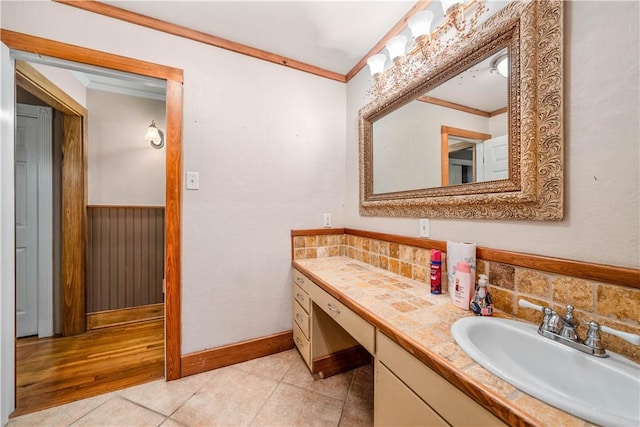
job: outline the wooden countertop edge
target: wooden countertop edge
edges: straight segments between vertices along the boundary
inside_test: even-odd
[[[378,317],[373,315],[368,311],[300,264],[296,261],[292,261],[292,265],[312,280],[316,284],[365,320],[374,326],[411,354],[474,400],[510,426],[526,427],[543,425],[538,421],[527,414],[512,407],[508,402],[497,396],[491,391],[471,382],[459,372],[442,362],[439,357],[425,349]]]

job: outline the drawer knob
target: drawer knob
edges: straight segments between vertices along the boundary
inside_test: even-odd
[[[328,303],[327,306],[329,310],[337,314],[340,314],[340,309],[337,307],[336,307],[330,303]]]
[[[300,314],[296,314],[296,320],[297,318],[298,322],[302,322],[302,320],[303,320],[301,315]]]
[[[294,338],[296,339],[296,342],[299,347],[303,347],[303,343],[299,337]]]
[[[299,293],[297,293],[296,296],[297,299],[301,301],[304,301],[305,299],[303,295]]]
[[[298,284],[302,284],[304,283],[304,279],[301,277],[297,277],[296,280],[296,282],[300,283]]]

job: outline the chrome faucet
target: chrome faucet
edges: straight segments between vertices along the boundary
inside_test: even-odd
[[[558,313],[551,309],[547,307],[543,308],[544,318],[542,323],[540,327],[544,330],[555,333],[559,333],[561,329],[560,322],[560,317]]]
[[[549,307],[543,307],[532,303],[523,299],[519,299],[519,306],[540,311],[544,313],[544,317],[538,329],[538,333],[543,336],[583,352],[599,357],[608,357],[604,348],[601,342],[600,332],[602,331],[616,336],[636,345],[640,345],[640,336],[610,328],[593,321],[583,321],[583,324],[590,326],[585,340],[580,340],[576,331],[579,322],[573,316],[574,307],[567,304],[565,316],[561,316]]]
[[[561,327],[560,334],[561,336],[572,341],[578,341],[576,330],[578,325],[578,321],[573,317],[573,306],[567,304],[566,308],[567,310],[565,316],[561,317],[562,329]]]

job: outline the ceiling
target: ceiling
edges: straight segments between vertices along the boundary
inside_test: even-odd
[[[390,0],[368,0],[350,1],[326,0],[304,1],[300,0],[278,1],[265,0],[259,1],[171,1],[156,0],[152,1],[101,1],[106,4],[229,40],[342,74],[348,73],[414,5],[416,1]]]
[[[416,5],[416,1],[390,0],[289,0],[285,1],[265,0],[243,0],[227,1],[207,0],[193,1],[157,0],[100,1],[115,7],[262,50],[340,74],[345,75]],[[493,58],[489,58],[427,94],[432,97],[486,111],[494,111],[506,105],[506,80],[490,71],[489,61]],[[69,64],[54,64],[74,71],[75,76],[88,88],[163,100],[165,87],[154,80],[148,81],[132,76],[118,75],[106,70],[79,69]],[[434,13],[434,27],[443,20],[441,1],[434,0],[426,7]],[[492,13],[505,5],[505,1],[492,0],[486,3]],[[409,28],[404,28],[401,33],[411,39]],[[40,57],[33,62],[47,63]]]

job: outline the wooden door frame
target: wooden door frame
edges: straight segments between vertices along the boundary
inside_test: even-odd
[[[15,64],[15,84],[43,101],[62,114],[63,137],[62,146],[64,160],[62,164],[62,230],[61,241],[62,251],[61,270],[62,336],[82,335],[86,329],[85,277],[86,265],[86,203],[87,199],[86,184],[86,139],[87,110],[29,64],[18,60]]]
[[[11,49],[132,73],[167,80],[166,101],[166,186],[165,219],[165,281],[166,285],[165,302],[165,374],[167,381],[181,378],[181,306],[180,302],[181,286],[181,208],[182,186],[182,146],[183,70],[156,64],[41,38],[0,28],[0,40]],[[85,117],[80,124],[82,144],[76,144],[81,150],[80,161],[85,165],[86,146],[86,108],[83,116],[79,110],[64,117],[75,118]],[[77,307],[77,299],[82,291],[82,303],[84,308],[84,255],[82,255],[82,277],[74,276],[70,279],[76,284],[82,278],[82,286],[75,286],[74,295]],[[75,175],[74,179],[82,178],[83,198],[82,205],[85,231],[86,229],[86,171],[80,176]],[[80,236],[82,247],[86,246],[86,233]],[[65,105],[65,100],[53,95],[53,99]],[[82,322],[86,322],[86,316],[82,316]],[[20,78],[17,74],[16,84]]]

